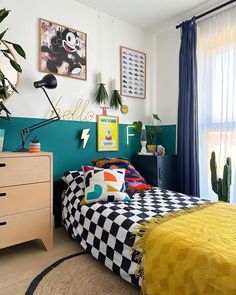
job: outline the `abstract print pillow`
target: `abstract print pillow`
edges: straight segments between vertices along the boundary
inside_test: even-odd
[[[151,189],[151,187],[146,181],[134,167],[127,159],[121,158],[104,158],[102,159],[92,160],[93,165],[100,168],[111,169],[125,169],[125,174],[126,192],[131,193],[138,192]]]
[[[125,169],[113,169],[115,170],[107,169],[100,169],[95,167],[89,166],[83,166],[84,177],[85,189],[85,195],[81,205],[86,204],[98,202],[114,202],[119,201],[126,202],[130,202],[131,200],[127,194],[123,191],[125,187],[124,177],[125,175]]]
[[[79,171],[78,170],[74,171],[68,171],[64,172],[64,176],[62,177],[63,181],[67,183],[68,185],[68,187],[66,191],[67,198],[71,201],[72,199],[76,200],[77,203],[80,204],[84,197],[85,186],[84,182],[84,178],[83,171]]]

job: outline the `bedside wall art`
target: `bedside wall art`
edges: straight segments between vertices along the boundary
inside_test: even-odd
[[[139,98],[146,99],[146,54],[142,52],[122,46],[120,48],[120,65],[121,95],[129,97]]]
[[[97,150],[98,152],[107,151],[118,151],[119,149],[119,118],[115,116],[99,115],[97,117]]]
[[[48,72],[60,75],[67,77],[80,79],[85,81],[87,78],[87,34],[74,29],[43,19],[39,19],[39,35],[40,39],[39,44],[39,70],[43,72]]]

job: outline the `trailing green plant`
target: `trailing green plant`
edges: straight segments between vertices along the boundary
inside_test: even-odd
[[[154,120],[156,120],[160,122],[161,122],[161,121],[158,115],[157,114],[153,114],[152,126],[148,127],[147,134],[147,135],[149,139],[150,144],[153,145],[154,143],[155,134],[156,132],[160,132],[161,131],[161,127],[157,125],[158,126],[154,126]]]
[[[95,98],[95,102],[99,105],[105,105],[108,100],[108,94],[104,84],[102,83],[98,85],[98,88],[94,96]]]
[[[159,126],[154,125],[154,121],[156,120],[162,122],[157,114],[152,114],[152,126],[148,126],[147,131],[147,136],[149,140],[149,141],[152,145],[154,143],[155,133],[161,131],[161,127]],[[136,121],[134,122],[133,122],[132,126],[136,131],[141,132],[143,123],[140,121]]]
[[[213,151],[211,155],[210,163],[211,175],[211,185],[214,192],[218,195],[218,199],[219,201],[230,202],[230,196],[231,176],[231,169],[232,171],[231,165],[231,158],[227,156],[226,163],[224,166],[223,173],[223,178],[218,178],[217,173],[217,168],[215,152]]]
[[[39,143],[39,139],[40,140],[37,136],[34,136],[33,138],[32,136],[31,143]]]
[[[6,39],[5,38],[6,33],[8,29],[9,28],[6,29],[0,33],[0,54],[4,55],[4,56],[9,62],[14,69],[16,71],[20,73],[22,72],[20,65],[16,62],[12,56],[11,51],[8,49],[7,44],[10,44],[13,48],[21,57],[26,58],[25,52],[21,46]],[[5,111],[8,120],[9,118],[10,112],[5,108],[3,103],[8,97],[9,90],[11,90],[18,93],[17,89],[15,87],[11,81],[5,76],[3,68],[2,70],[0,64],[0,112]],[[10,10],[3,9],[0,10],[0,23],[7,17],[10,11]],[[5,46],[3,49],[1,45]],[[0,117],[0,118],[4,118],[5,117]]]
[[[111,95],[110,106],[111,109],[118,109],[121,105],[122,107],[122,99],[121,95],[120,95],[118,90],[113,90]]]

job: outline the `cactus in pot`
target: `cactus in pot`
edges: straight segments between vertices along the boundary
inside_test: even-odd
[[[214,150],[211,155],[210,163],[211,175],[211,183],[213,191],[218,195],[218,199],[219,201],[230,202],[230,194],[231,176],[231,158],[227,157],[223,172],[223,178],[217,177],[217,167],[215,155],[215,154]]]
[[[29,152],[35,153],[36,152],[40,152],[41,150],[41,145],[39,141],[39,138],[36,136],[34,136],[31,140],[29,148]]]

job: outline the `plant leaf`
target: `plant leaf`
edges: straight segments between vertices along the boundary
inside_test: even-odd
[[[10,59],[8,60],[14,60],[7,54],[9,53],[3,52],[2,52],[6,58]]]
[[[4,8],[5,9],[1,9],[0,12],[0,23],[7,17],[10,11],[11,10],[7,10]]]
[[[26,57],[25,51],[23,49],[19,44],[12,43],[13,48],[14,48],[19,55],[25,59]]]
[[[1,34],[0,32],[0,40],[1,40],[7,31],[9,29],[4,30]]]
[[[20,45],[7,40],[2,40],[2,41],[12,45],[14,49],[15,49],[18,54],[24,58],[26,58],[26,56],[25,52],[21,46]]]
[[[13,68],[18,72],[22,72],[22,70],[19,64],[15,62],[15,61],[11,59],[10,62]]]
[[[142,125],[143,125],[141,121],[136,122],[136,121],[132,123],[132,127],[137,131],[140,132],[142,129]]]
[[[15,87],[10,81],[8,78],[5,78],[8,82],[13,91],[14,91],[19,94],[19,93]]]
[[[158,115],[159,114],[153,114],[153,118],[159,121],[161,121],[161,120]]]
[[[107,102],[108,98],[108,94],[104,85],[105,84],[100,84],[98,87],[98,88],[94,96],[95,97],[95,101],[98,105],[105,104]]]
[[[0,71],[0,81],[4,80],[5,77],[3,73]]]
[[[4,52],[10,54],[11,54],[11,51],[8,49],[0,49],[0,50],[3,54]]]

